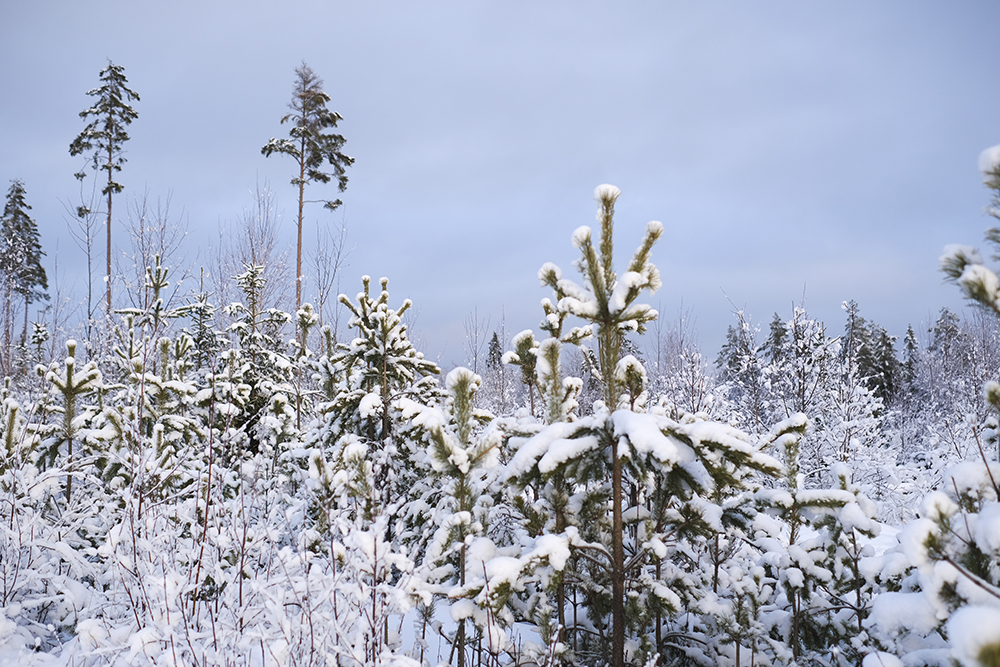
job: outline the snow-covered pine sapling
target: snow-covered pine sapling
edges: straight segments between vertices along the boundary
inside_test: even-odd
[[[571,377],[563,378],[560,361],[563,342],[558,338],[548,338],[541,343],[538,349],[537,369],[539,384],[543,388],[546,406],[546,424],[572,420],[578,404],[577,399],[582,389],[583,383],[579,378]]]
[[[527,330],[517,335],[513,341],[515,349],[504,356],[504,362],[520,366],[522,373],[522,381],[529,386],[532,414],[534,410],[534,390],[536,385],[546,408],[545,423],[549,425],[572,420],[574,410],[578,407],[577,398],[582,388],[582,381],[578,378],[562,378],[561,358],[563,343],[579,345],[582,340],[590,336],[590,328],[575,329],[565,336],[561,333],[567,313],[559,311],[547,297],[542,303],[546,316],[539,327],[551,335],[540,343],[536,342],[532,331]],[[568,485],[560,473],[555,473],[547,483],[532,487],[535,498],[531,499],[524,493],[516,493],[510,502],[523,518],[529,534],[535,538],[544,528],[550,512],[554,515],[554,531],[559,535],[567,528],[566,506],[569,501]],[[558,614],[557,626],[560,633],[564,632],[565,586],[560,570],[552,578]],[[543,615],[539,622],[544,640],[559,641],[561,637],[549,637],[549,620]],[[535,433],[541,425],[532,423],[520,425],[522,432],[517,434],[527,437]],[[546,274],[559,271],[554,265],[546,264],[539,272],[542,284],[546,284]]]
[[[537,363],[539,343],[535,340],[533,332],[529,329],[521,332],[512,339],[514,350],[506,352],[502,358],[502,363],[516,366],[520,369],[522,384],[528,388],[529,396],[529,405],[531,414],[535,416],[535,393],[538,382]]]
[[[593,324],[598,342],[602,379],[604,383],[606,406],[615,406],[618,398],[617,383],[614,376],[624,335],[629,332],[644,333],[647,323],[657,318],[657,312],[648,305],[634,303],[643,290],[654,294],[661,285],[660,273],[648,259],[653,246],[663,233],[663,225],[656,221],[648,223],[644,238],[620,280],[614,270],[613,244],[614,207],[621,191],[612,185],[601,185],[594,192],[599,205],[597,218],[601,225],[599,255],[593,247],[590,227],[579,227],[573,234],[573,244],[581,250],[581,256],[574,264],[585,280],[582,286],[562,277],[558,269],[545,272],[545,282],[563,296],[559,300],[558,309]]]
[[[256,423],[257,439],[261,444],[261,454],[270,460],[269,473],[276,473],[289,447],[293,445],[299,441],[299,430],[296,425],[298,417],[297,411],[293,408],[285,394],[278,392],[273,395],[267,407],[266,414]]]
[[[562,378],[560,359],[564,342],[577,345],[590,334],[589,328],[585,331],[576,329],[563,339],[562,326],[566,313],[559,314],[549,300],[544,298],[543,303],[546,313],[546,318],[541,327],[552,335],[535,348],[537,378],[546,406],[546,425],[573,420],[579,394],[582,389],[582,380],[574,377]],[[537,495],[535,502],[529,502],[525,494],[517,494],[513,499],[513,505],[528,520],[528,524],[538,526],[531,533],[537,534],[538,529],[544,524],[546,509],[554,515],[554,532],[561,535],[568,525],[567,516],[571,485],[560,472],[555,472],[547,482],[534,488]],[[557,626],[560,636],[552,637],[551,641],[562,641],[566,626],[564,615],[565,610],[566,590],[563,571],[556,571],[552,577],[557,611]],[[542,619],[543,636],[547,635],[547,619]],[[547,270],[543,267],[541,275]]]
[[[457,656],[451,663],[462,667],[466,665],[466,619],[472,617],[482,631],[490,616],[466,599],[477,595],[484,585],[483,559],[476,560],[469,555],[470,544],[477,543],[476,553],[496,551],[486,534],[487,508],[492,504],[485,473],[496,464],[501,435],[495,428],[476,434],[486,415],[474,408],[475,393],[481,383],[480,377],[467,368],[460,367],[451,371],[446,378],[447,400],[445,406],[447,413],[436,407],[425,408],[413,416],[413,423],[424,430],[434,474],[440,483],[439,497],[429,502],[434,508],[432,521],[437,529],[427,551],[425,565],[430,582],[449,598],[460,600],[452,605],[452,617],[459,623],[451,652]],[[489,649],[494,653],[503,648],[505,637],[502,629],[489,628],[494,643]]]
[[[0,408],[0,429],[2,429],[2,452],[0,452],[0,490],[10,493],[14,492],[21,469],[31,458],[38,441],[37,435],[29,424],[18,401],[11,397],[6,397]],[[13,521],[13,511],[16,503],[11,500],[11,521]]]
[[[311,354],[308,348],[309,333],[319,320],[319,316],[315,313],[311,304],[307,303],[296,311],[296,320],[299,337],[289,342],[295,351],[296,370],[295,375],[295,397],[296,429],[301,429],[303,408],[308,409],[308,405],[304,403],[305,397],[302,385],[303,373],[308,369],[308,361]]]
[[[538,377],[547,403],[547,423],[568,420],[578,405],[576,400],[583,388],[582,380],[578,378],[563,378],[559,364],[563,344],[579,347],[584,341],[591,339],[594,329],[590,326],[574,327],[564,334],[564,325],[571,312],[559,307],[558,303],[567,296],[559,280],[561,271],[553,263],[546,263],[539,271],[540,282],[555,289],[556,304],[546,297],[541,301],[545,316],[540,325],[541,329],[549,333],[550,338],[543,342],[539,351]]]
[[[612,507],[612,530],[602,531],[602,517],[581,521],[579,529],[586,539],[602,544],[603,556],[588,551],[595,562],[607,557],[607,562],[596,568],[588,561],[588,572],[577,584],[588,595],[589,614],[603,608],[612,611],[612,645],[601,650],[616,664],[623,664],[624,652],[626,576],[636,580],[655,552],[658,563],[666,557],[655,546],[663,541],[647,540],[642,557],[633,557],[626,574],[623,543],[625,536],[623,513],[628,502],[632,539],[637,539],[647,511],[652,517],[651,526],[641,528],[647,537],[661,535],[669,543],[682,531],[711,533],[713,521],[692,506],[679,513],[675,507],[695,494],[712,493],[717,486],[737,493],[745,483],[743,470],[755,468],[774,474],[779,466],[746,443],[748,438],[727,427],[717,431],[714,425],[682,425],[651,415],[620,416],[604,414],[577,422],[550,426],[522,444],[510,468],[520,488],[544,489],[557,475],[571,481],[579,498],[572,503],[584,514],[600,495],[607,504],[609,490]],[[605,389],[604,404],[610,411],[619,405],[620,388],[627,388],[626,407],[641,405],[642,371],[636,364],[619,365],[624,334],[630,331],[642,332],[656,314],[650,306],[634,303],[642,291],[659,287],[659,274],[649,260],[651,248],[662,232],[662,224],[649,223],[645,238],[620,281],[614,273],[612,251],[613,209],[619,190],[607,185],[597,189],[601,227],[599,254],[586,227],[577,230],[573,238],[582,255],[576,264],[584,278],[583,287],[563,278],[556,267],[549,265],[540,272],[543,281],[557,291],[559,315],[575,315],[589,323],[598,340],[599,369]],[[650,455],[650,443],[661,438],[691,455],[708,474],[693,475],[693,469],[670,456],[664,461]],[[648,615],[650,602],[628,606],[635,614]],[[624,470],[627,465],[632,497],[624,498]],[[611,581],[611,595],[600,591],[601,581]],[[658,480],[654,488],[647,488],[650,478]],[[593,622],[604,623],[599,614]],[[711,478],[711,487],[701,485]]]
[[[5,475],[18,457],[20,435],[23,431],[23,419],[20,415],[20,406],[16,400],[9,397],[5,397],[2,404],[2,408],[0,425],[3,429],[3,444],[2,461],[0,461],[0,475]]]
[[[231,423],[247,435],[246,452],[230,452],[239,456],[252,456],[260,452],[260,444],[256,438],[255,427],[258,420],[262,418],[273,393],[281,391],[293,396],[294,390],[291,381],[294,363],[286,353],[286,347],[282,339],[282,330],[292,319],[291,315],[275,308],[265,308],[264,291],[266,280],[263,266],[244,264],[245,272],[235,277],[246,303],[232,303],[224,311],[235,320],[228,329],[239,341],[239,365],[242,382],[251,388],[247,400],[238,413],[230,416]],[[230,358],[225,363],[235,369]]]
[[[264,296],[266,281],[265,266],[244,263],[245,272],[235,277],[238,286],[244,297],[244,303],[232,303],[223,310],[235,320],[228,330],[235,334],[245,355],[249,357],[253,364],[269,364],[281,371],[282,378],[287,372],[289,364],[281,334],[283,327],[292,321],[292,316],[278,309],[265,307]]]
[[[192,458],[186,450],[200,442],[204,435],[198,418],[193,415],[198,386],[183,379],[192,366],[189,356],[194,347],[192,339],[183,332],[174,340],[164,336],[152,344],[151,337],[162,324],[156,322],[157,317],[175,317],[178,312],[163,310],[156,318],[148,309],[142,312],[129,310],[125,315],[125,326],[117,331],[119,343],[114,350],[124,385],[114,385],[104,388],[119,390],[112,393],[111,407],[103,411],[111,433],[118,432],[124,437],[123,449],[117,453],[110,448],[99,457],[97,465],[107,484],[120,472],[130,475],[139,474],[144,495],[155,488],[160,495],[172,491],[178,482],[180,462],[188,463]],[[151,449],[146,446],[158,427],[161,446]],[[154,305],[161,302],[158,286],[154,291]]]
[[[862,570],[862,559],[875,554],[869,541],[879,534],[880,526],[874,519],[877,508],[851,480],[851,471],[845,464],[836,464],[831,471],[831,476],[836,480],[840,490],[851,493],[856,499],[822,518],[816,526],[826,533],[827,562],[832,564],[830,570],[833,576],[823,587],[830,604],[828,623],[831,646],[860,666],[869,642],[864,623],[868,617],[874,592],[871,583]]]
[[[42,350],[51,337],[47,327],[44,323],[32,322],[32,331],[30,340],[30,344],[34,351],[33,357],[34,363],[33,370],[39,377],[39,383],[37,387],[33,387],[32,391],[44,389],[44,376],[45,368],[44,366],[45,352]]]
[[[601,185],[594,192],[599,205],[597,218],[601,226],[599,253],[593,247],[590,227],[580,227],[573,233],[573,243],[581,252],[581,257],[574,263],[584,280],[582,286],[567,279],[561,279],[559,270],[548,270],[543,277],[550,286],[563,296],[557,304],[559,310],[593,324],[598,342],[598,354],[605,395],[605,403],[610,411],[617,405],[618,385],[615,373],[619,359],[623,336],[632,331],[643,334],[646,324],[657,317],[656,311],[646,304],[634,303],[643,291],[654,293],[661,285],[660,273],[649,260],[651,249],[663,232],[662,224],[655,221],[647,224],[645,236],[620,280],[614,270],[613,251],[614,208],[621,191],[615,186]],[[622,510],[623,486],[621,461],[616,440],[612,447],[613,471],[612,475],[613,551],[612,583],[613,641],[612,657],[614,667],[620,667],[624,664],[625,624],[624,597],[625,591]]]
[[[249,439],[245,426],[252,389],[246,377],[250,364],[236,349],[230,349],[220,354],[218,362],[220,367],[205,375],[205,386],[195,395],[195,403],[209,434],[208,440],[223,462],[240,460],[248,446]]]
[[[329,355],[333,354],[336,343],[330,326],[321,326],[320,334],[323,339],[322,349],[326,351],[317,358],[309,360],[309,364],[313,371],[312,379],[319,387],[321,399],[328,403],[333,401],[336,396],[338,372],[336,364],[334,364]]]
[[[155,410],[152,414],[156,422],[152,425],[153,447],[141,453],[145,474],[149,474],[154,496],[164,497],[190,484],[194,474],[193,468],[200,459],[199,450],[207,435],[197,407],[198,384],[184,377],[193,365],[190,356],[194,348],[193,340],[186,333],[181,333],[174,340],[164,337],[159,339],[159,375],[146,374],[144,383],[154,399]],[[155,464],[151,465],[150,456],[154,457]]]
[[[62,398],[62,407],[57,409],[62,415],[61,426],[56,432],[53,437],[42,443],[41,459],[49,466],[55,466],[62,444],[66,447],[65,467],[71,471],[67,473],[65,492],[67,503],[71,501],[74,460],[74,441],[77,440],[82,415],[78,414],[78,399],[94,391],[100,386],[102,377],[95,361],[89,361],[78,373],[76,369],[76,341],[71,340],[67,342],[67,355],[61,371],[56,366],[47,373],[47,380]]]
[[[672,650],[658,628],[660,622],[683,610],[685,600],[698,599],[698,584],[684,570],[683,563],[705,540],[738,524],[748,523],[745,491],[752,487],[751,471],[777,475],[781,466],[751,443],[750,438],[729,426],[695,419],[681,424],[660,415],[621,410],[551,425],[516,446],[517,452],[507,469],[517,487],[543,489],[555,479],[567,480],[566,530],[556,535],[550,522],[538,540],[559,537],[569,542],[570,566],[563,565],[574,613],[565,615],[567,634],[579,660],[613,660],[613,646],[608,646],[609,614],[613,608],[610,582],[616,573],[612,548],[617,537],[630,554],[620,577],[627,587],[623,602],[626,624],[645,653]],[[622,500],[623,528],[618,534],[608,524],[612,445],[617,443],[621,457],[624,485],[630,491]],[[778,435],[805,425],[784,424]],[[583,606],[586,620],[576,618],[576,604]],[[647,644],[653,636],[665,641],[659,647]],[[546,491],[539,497],[556,497]],[[554,604],[550,613],[559,616]]]
[[[619,404],[619,408],[637,412],[645,411],[647,376],[646,371],[642,364],[633,355],[626,355],[617,364],[615,374],[617,382],[625,391]]]
[[[435,376],[440,370],[414,347],[408,336],[403,317],[412,304],[407,298],[397,310],[389,307],[388,279],[381,278],[379,295],[372,294],[370,277],[363,276],[363,292],[358,294],[356,303],[341,294],[340,301],[351,313],[349,327],[357,331],[356,337],[348,343],[338,344],[328,358],[321,358],[316,365],[320,387],[332,399],[318,407],[318,419],[307,438],[308,443],[332,454],[333,460],[339,460],[348,436],[361,441],[372,464],[380,506],[384,507],[407,498],[420,475],[414,468],[415,453],[399,431],[404,422],[400,417],[401,404],[410,401],[422,405],[433,405],[440,395]]]
[[[154,255],[154,265],[145,267],[146,276],[145,285],[146,295],[142,307],[118,309],[114,312],[125,317],[126,331],[133,340],[137,330],[143,343],[142,372],[150,372],[164,374],[158,365],[159,361],[154,350],[146,350],[149,341],[157,341],[166,326],[167,320],[174,319],[187,315],[188,311],[186,305],[175,309],[167,308],[164,298],[164,293],[171,283],[168,281],[169,269],[162,265],[160,255]],[[120,341],[124,338],[120,329],[117,333]],[[126,373],[137,372],[131,368],[126,368]],[[146,355],[150,357],[147,364]]]
[[[766,512],[783,520],[783,525],[758,522],[755,543],[763,554],[761,561],[768,575],[777,585],[776,591],[782,591],[787,605],[776,601],[777,605],[787,611],[790,621],[783,630],[782,646],[791,648],[791,660],[800,661],[807,651],[824,652],[831,647],[831,605],[822,595],[834,577],[833,571],[838,566],[827,557],[827,533],[817,533],[815,529],[828,515],[834,515],[848,505],[859,500],[854,492],[841,489],[806,489],[800,467],[800,443],[806,431],[807,419],[800,412],[774,428],[763,440],[784,453],[784,488],[758,490],[757,497]]]
[[[188,373],[196,369],[192,356],[196,349],[195,342],[189,334],[183,332],[170,341],[172,346],[168,359],[171,363],[167,366],[166,377],[168,382],[179,382],[184,383],[188,382]]]
[[[146,289],[152,293],[152,298],[143,319],[148,318],[148,324],[143,322],[150,330],[152,337],[158,336],[166,318],[178,315],[167,310],[164,305],[163,292],[169,285],[167,278],[169,273],[168,268],[162,265],[160,255],[156,254],[154,260],[154,266],[146,267]]]
[[[214,329],[216,308],[210,301],[210,294],[204,290],[204,269],[202,269],[199,293],[193,295],[188,303],[180,309],[190,320],[191,329],[185,328],[181,330],[192,338],[194,345],[192,361],[195,369],[201,369],[211,364],[222,346],[222,333]]]

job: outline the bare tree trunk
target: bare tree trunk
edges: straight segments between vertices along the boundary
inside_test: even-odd
[[[612,438],[613,475],[613,526],[612,579],[612,618],[613,624],[612,647],[612,667],[624,667],[625,622],[624,613],[624,552],[623,543],[622,488],[622,465],[618,450],[618,438]]]
[[[302,261],[302,238],[304,203],[305,169],[306,142],[304,136],[301,140],[300,153],[299,199],[298,204],[297,235],[297,248],[296,271],[296,313],[301,307]],[[305,341],[300,341],[303,345]]]
[[[108,150],[108,179],[106,235],[107,239],[106,256],[107,263],[106,264],[107,269],[105,278],[107,290],[106,295],[106,309],[108,317],[110,318],[112,305],[111,278],[112,264],[112,246],[111,237],[112,215],[112,184],[113,184],[111,167],[113,156],[113,144],[109,143]]]
[[[612,659],[611,663],[613,667],[624,667],[625,621],[624,599],[625,593],[623,515],[623,476],[622,463],[619,453],[619,438],[612,437],[611,445],[612,467],[612,511],[613,515],[612,536],[612,631]],[[620,341],[619,334],[609,314],[606,320],[600,324],[599,341],[599,352],[608,412],[613,413],[617,402],[617,390],[614,372],[620,349]]]
[[[457,631],[456,642],[458,652],[457,667],[465,667],[465,646],[466,642],[465,623],[464,617],[460,622],[459,627]],[[466,581],[465,573],[466,567],[466,547],[463,542],[460,553],[460,583],[464,588]]]
[[[27,350],[27,345],[28,311],[30,303],[30,296],[25,293],[24,325],[20,342],[22,349],[23,358],[24,362],[23,367],[23,372],[25,376],[28,374],[28,365],[27,361],[28,357]]]
[[[11,311],[12,291],[12,278],[8,275],[6,278],[6,298],[4,318],[4,342],[3,365],[3,373],[9,376],[11,365],[11,323],[12,315]]]

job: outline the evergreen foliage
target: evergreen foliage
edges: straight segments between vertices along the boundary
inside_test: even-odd
[[[23,182],[14,179],[7,193],[3,213],[0,219],[0,278],[2,278],[5,297],[4,322],[4,340],[5,353],[2,358],[4,371],[7,375],[13,372],[11,351],[14,346],[13,336],[12,305],[15,294],[24,299],[24,328],[20,344],[24,348],[27,336],[28,310],[31,303],[40,299],[47,299],[48,282],[45,270],[41,263],[42,252],[39,232],[36,224],[28,212],[31,208],[26,201],[26,193]]]
[[[309,331],[322,322],[309,303],[287,314],[265,296],[274,254],[251,243],[251,262],[232,272],[240,300],[218,309],[203,284],[178,308],[165,295],[173,274],[163,258],[149,254],[142,298],[107,321],[108,353],[85,362],[69,340],[66,358],[50,361],[47,347],[65,337],[56,317],[27,329],[28,306],[48,289],[39,239],[21,181],[12,181],[0,226],[0,269],[7,297],[5,369],[36,370],[4,378],[0,391],[0,651],[43,652],[86,664],[495,666],[574,665],[780,666],[993,665],[1000,654],[1000,418],[1000,280],[974,248],[950,245],[940,262],[947,277],[980,309],[966,318],[944,308],[927,330],[926,346],[909,326],[897,354],[896,338],[848,301],[840,337],[800,307],[760,328],[739,310],[712,374],[682,326],[656,342],[655,362],[638,341],[658,313],[639,298],[661,286],[651,253],[664,228],[653,221],[621,276],[612,258],[617,187],[597,187],[599,231],[580,226],[574,233],[576,280],[548,262],[537,275],[550,294],[539,327],[513,336],[476,327],[473,362],[487,343],[483,377],[464,367],[445,374],[414,347],[404,321],[411,301],[392,308],[385,278],[338,302],[350,313],[347,341],[321,325],[321,354],[308,349]],[[304,64],[297,69],[288,140],[272,139],[262,152],[290,154],[298,162],[300,240],[305,184],[336,181],[343,191],[350,163],[318,77]],[[94,107],[80,115],[91,122],[70,149],[107,176],[108,231],[127,127],[136,116],[121,68],[108,63]],[[1000,218],[1000,161],[983,168],[994,217]],[[13,344],[11,311],[24,298],[25,316],[20,345]],[[1000,230],[989,230],[986,241],[1000,250]]]
[[[366,512],[371,513],[397,503],[407,496],[420,475],[412,467],[415,456],[411,442],[400,430],[407,424],[403,415],[409,402],[433,406],[439,395],[435,376],[440,372],[437,366],[423,357],[410,342],[403,316],[412,304],[407,298],[397,310],[389,306],[388,279],[382,278],[378,295],[372,293],[370,277],[362,278],[363,291],[357,295],[357,304],[341,294],[340,301],[353,314],[347,325],[358,333],[350,342],[326,347],[332,352],[315,362],[316,379],[326,395],[325,401],[318,406],[318,421],[312,426],[307,440],[340,461],[355,443],[364,443],[366,462],[372,469],[374,489]]]

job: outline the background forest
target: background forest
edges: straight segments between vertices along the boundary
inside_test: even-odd
[[[355,295],[334,296],[348,248],[343,227],[303,255],[303,211],[346,189],[351,163],[321,81],[305,63],[296,70],[289,112],[276,125],[288,134],[263,143],[262,154],[286,161],[298,198],[296,261],[277,244],[273,196],[264,188],[208,271],[182,263],[184,238],[165,209],[142,199],[120,202],[129,126],[138,116],[123,68],[107,63],[68,151],[83,160],[73,230],[89,266],[83,316],[49,287],[25,184],[11,182],[0,227],[0,272],[5,290],[0,469],[0,642],[11,659],[81,664],[280,665],[893,665],[1000,664],[1000,523],[998,446],[1000,281],[971,246],[947,247],[940,268],[977,307],[965,318],[943,308],[927,332],[888,333],[852,301],[843,305],[844,321],[828,327],[799,306],[762,324],[738,309],[717,358],[705,358],[683,320],[671,326],[647,302],[663,282],[651,255],[665,228],[652,221],[629,259],[614,258],[615,186],[597,187],[597,226],[566,229],[577,252],[574,278],[549,262],[537,274],[546,290],[537,330],[506,332],[502,314],[472,313],[467,321],[467,366],[444,371],[422,354],[405,325],[413,304],[391,297],[387,278],[361,277]],[[995,218],[1000,204],[1000,148],[980,159]],[[114,244],[128,245],[127,262],[113,263]]]

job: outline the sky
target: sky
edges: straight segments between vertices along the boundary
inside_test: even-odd
[[[315,199],[341,197],[345,206],[331,215],[318,206],[307,209],[305,237],[314,240],[319,225],[347,225],[350,252],[339,289],[352,296],[361,289],[360,275],[389,277],[390,304],[413,299],[412,335],[428,356],[448,366],[467,361],[465,324],[473,312],[490,333],[503,323],[509,338],[541,320],[538,268],[550,260],[573,274],[571,236],[578,225],[595,225],[594,187],[605,182],[620,187],[615,233],[618,264],[624,268],[649,220],[662,220],[666,231],[652,254],[665,284],[649,298],[667,329],[684,318],[706,357],[714,359],[738,308],[765,328],[775,312],[790,318],[793,304],[802,304],[834,333],[843,330],[842,301],[855,299],[864,315],[902,338],[909,323],[922,334],[942,307],[962,308],[957,288],[944,283],[936,264],[945,243],[978,243],[991,222],[977,160],[982,150],[1000,143],[1000,2],[698,2],[347,2],[175,1],[162,3],[41,1],[0,4],[0,183],[23,179],[42,237],[50,283],[83,298],[86,262],[69,235],[66,205],[76,203],[80,162],[67,148],[85,124],[79,116],[109,59],[125,68],[139,117],[131,127],[113,237],[124,244],[125,200],[170,198],[172,215],[188,226],[187,263],[211,268],[220,235],[232,235],[258,184],[274,191],[285,246],[294,253],[296,200],[291,159],[259,152],[269,138],[288,136],[279,121],[290,98],[295,68],[304,61],[322,78],[354,164],[346,193],[319,186],[307,193]]]

